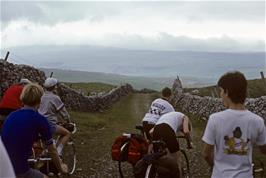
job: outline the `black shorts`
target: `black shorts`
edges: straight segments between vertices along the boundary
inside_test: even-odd
[[[153,136],[153,140],[161,140],[165,142],[167,147],[170,152],[171,153],[172,153],[176,152],[180,150],[179,144],[177,140],[175,132],[173,130],[168,124],[162,123],[163,124],[156,125],[154,128]],[[156,152],[156,148],[154,148],[155,150]]]
[[[0,108],[0,115],[7,116],[12,112],[18,110],[16,109],[4,108]]]
[[[155,125],[156,124],[152,124],[146,121],[143,121],[142,125],[143,123],[143,130],[148,140],[151,140],[152,138],[149,132]]]

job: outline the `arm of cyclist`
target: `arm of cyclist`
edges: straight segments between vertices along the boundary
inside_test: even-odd
[[[51,157],[56,167],[61,173],[66,174],[68,173],[68,169],[67,165],[62,162],[59,157],[56,149],[54,145],[55,144],[51,144],[47,146],[47,147],[49,154]]]
[[[50,131],[50,126],[47,119],[46,118],[40,115],[40,117],[42,117],[42,119],[40,119],[39,127],[39,131],[41,135],[43,140],[45,140],[45,143],[47,147],[49,153],[53,161],[57,168],[61,173],[66,174],[68,171],[67,166],[64,164],[63,164],[58,155],[57,148],[56,150],[54,143],[53,145],[53,140],[52,135]]]
[[[71,121],[70,116],[65,107],[65,106],[61,108],[58,112],[60,116],[61,117],[65,120],[66,120],[67,123],[71,123]]]
[[[154,129],[154,126],[149,132],[152,138],[153,135]]]
[[[192,141],[190,133],[189,124],[189,118],[186,116],[184,116],[183,119],[183,132],[185,137],[186,137],[188,149],[192,149],[193,147]]]
[[[54,99],[53,104],[56,109],[58,115],[65,120],[67,121],[65,122],[71,123],[70,116],[66,109],[65,105],[64,104],[59,96],[56,96]]]

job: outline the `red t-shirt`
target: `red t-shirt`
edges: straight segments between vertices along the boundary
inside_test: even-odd
[[[9,88],[6,91],[0,103],[0,108],[14,109],[18,109],[22,107],[22,102],[20,100],[20,96],[22,92],[23,88],[23,85],[16,84],[14,85],[13,85]]]

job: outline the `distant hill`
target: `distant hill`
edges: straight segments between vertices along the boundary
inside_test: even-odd
[[[85,83],[74,83],[64,82],[65,84],[74,89],[78,91],[79,91],[85,95],[92,95],[98,93],[106,93],[115,88],[117,86],[108,84],[95,82]]]
[[[127,83],[131,84],[134,88],[139,90],[145,88],[153,89],[158,91],[162,89],[162,88],[166,86],[171,87],[173,82],[175,78],[170,78],[146,77],[130,76],[114,74],[107,73],[93,72],[77,71],[69,70],[53,69],[41,68],[41,70],[45,72],[46,76],[50,76],[51,72],[53,72],[53,76],[64,82],[78,83],[97,82],[109,84],[114,85],[120,85],[126,83]],[[206,86],[211,84],[213,83],[208,83],[208,80],[203,80],[205,79],[200,80],[196,78],[190,77],[191,78],[186,77],[188,78],[181,78],[182,82],[183,85],[187,87],[195,87]]]
[[[50,76],[51,72],[53,72],[53,76],[59,79],[60,81],[65,82],[78,83],[97,82],[109,84],[114,85],[120,85],[125,83],[129,83],[130,84],[136,89],[151,88],[151,89],[160,90],[162,87],[167,86],[171,86],[174,79],[168,78],[158,78],[140,77],[136,77],[106,73],[94,72],[75,71],[69,70],[51,69],[47,69],[41,68],[41,70],[45,72],[46,76]]]
[[[260,77],[259,72],[261,71],[265,71],[265,52],[214,52],[180,51],[177,49],[174,51],[142,50],[133,50],[118,48],[90,46],[87,45],[83,46],[34,46],[29,46],[6,49],[10,51],[10,61],[15,63],[26,64],[42,68],[54,68],[58,69],[82,71],[96,72],[109,73],[127,76],[136,76],[141,78],[130,78],[135,80],[145,77],[155,78],[155,83],[161,83],[161,77],[164,85],[168,78],[172,79],[179,75],[185,85],[205,84],[207,80],[210,83],[215,84],[219,77],[226,72],[234,70],[239,70],[244,73],[248,79],[254,79]],[[116,76],[124,81],[125,77]],[[143,79],[142,83],[147,81]],[[148,81],[152,80],[148,78]]]
[[[256,98],[262,96],[266,96],[266,86],[264,86],[265,84],[262,79],[255,79],[253,80],[248,80],[248,97],[252,98]],[[193,88],[185,88],[184,91],[187,92],[192,92],[194,90],[198,90],[200,96],[211,96],[213,95],[217,97],[217,95],[219,95],[218,91],[216,86],[207,86],[209,87]]]

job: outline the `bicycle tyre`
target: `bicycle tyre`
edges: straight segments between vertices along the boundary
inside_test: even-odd
[[[190,175],[190,167],[188,158],[186,153],[185,150],[180,150],[181,154],[180,153],[181,157],[181,167],[182,175],[184,178],[188,178],[192,177]]]
[[[145,177],[146,178],[156,178],[156,169],[155,165],[151,164],[149,165],[148,166],[146,170]]]
[[[77,161],[76,156],[76,150],[74,142],[74,140],[70,138],[70,139],[65,145],[62,152],[62,161],[66,164],[67,164],[69,172],[68,174],[70,174],[70,175],[74,173],[76,169],[76,165]]]
[[[118,165],[120,178],[124,178],[121,165],[121,162],[125,161],[126,156],[127,158],[128,149],[130,141],[129,140],[125,142],[122,146],[120,152],[120,157],[118,161]]]

